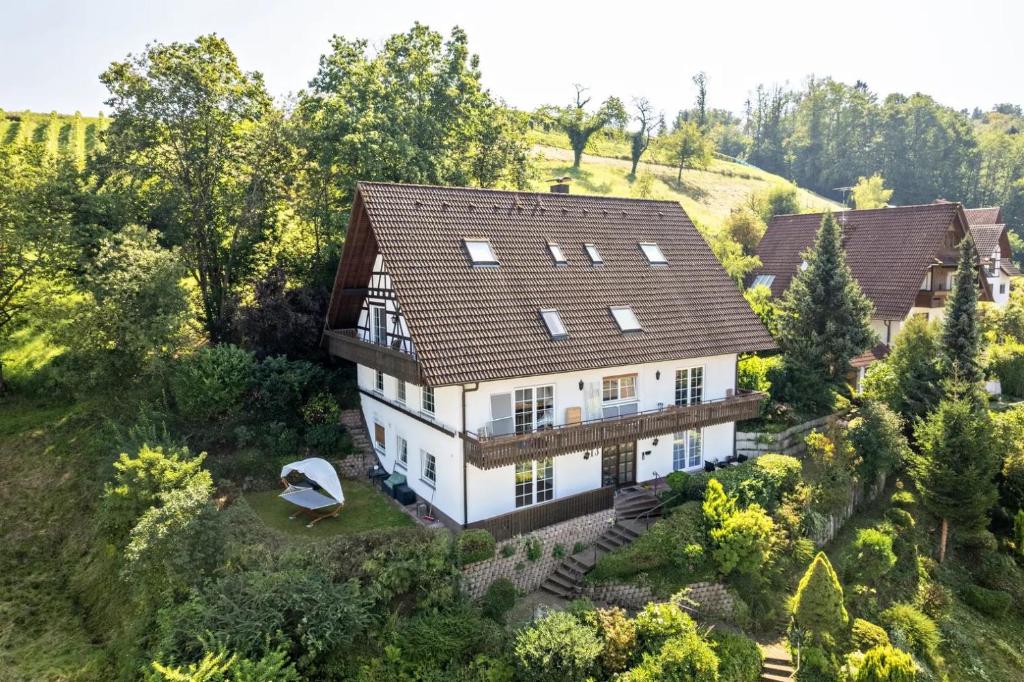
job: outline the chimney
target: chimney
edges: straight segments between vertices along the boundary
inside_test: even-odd
[[[569,187],[569,183],[571,180],[571,176],[564,176],[562,177],[549,180],[551,182],[550,191],[552,193],[557,193],[568,194],[570,190]]]

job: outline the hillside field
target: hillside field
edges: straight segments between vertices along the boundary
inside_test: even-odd
[[[110,119],[103,116],[93,117],[83,116],[79,113],[69,115],[53,113],[47,114],[32,112],[12,112],[0,110],[0,146],[23,142],[45,143],[50,152],[70,153],[80,160],[84,159],[87,153],[94,149],[98,141],[98,134],[109,125]]]

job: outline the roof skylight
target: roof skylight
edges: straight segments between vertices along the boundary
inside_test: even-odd
[[[590,243],[584,245],[585,250],[593,265],[600,265],[604,263],[597,248],[595,244],[588,244]]]
[[[667,264],[667,260],[658,245],[654,243],[640,243],[639,245],[641,249],[651,265],[662,265]]]
[[[540,315],[547,328],[552,339],[556,340],[568,337],[567,331],[562,322],[558,311],[554,309],[540,309]]]
[[[557,265],[564,265],[568,262],[561,247],[558,243],[549,242],[548,246],[551,253],[552,257]]]
[[[609,308],[612,315],[621,331],[625,332],[634,331],[641,331],[641,326],[630,306],[614,306]]]
[[[775,279],[775,275],[769,274],[762,274],[757,276],[756,276],[751,285],[751,287],[762,286],[771,287]]]
[[[499,264],[488,240],[484,239],[462,239],[468,254],[474,266],[496,266]]]

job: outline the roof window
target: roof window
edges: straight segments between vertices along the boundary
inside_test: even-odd
[[[636,331],[641,331],[641,326],[630,306],[612,306],[610,311],[614,319],[621,331],[625,332]]]
[[[667,260],[660,248],[656,243],[640,243],[639,245],[641,249],[651,265],[663,265],[667,264]]]
[[[499,264],[488,240],[484,239],[463,239],[464,246],[472,262],[473,266],[496,266]]]
[[[588,244],[590,243],[584,245],[585,250],[593,265],[602,265],[603,261],[595,244]]]
[[[562,322],[558,310],[552,309],[540,309],[540,315],[550,334],[553,340],[563,339],[568,336],[567,331]]]
[[[756,276],[751,285],[751,287],[762,286],[771,287],[774,281],[776,275],[768,274],[761,274]]]
[[[554,260],[557,265],[564,265],[568,262],[561,247],[558,243],[549,242],[548,247]]]

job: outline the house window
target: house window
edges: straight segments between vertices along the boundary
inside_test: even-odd
[[[957,246],[956,232],[951,226],[946,232],[944,238],[944,243],[945,247],[951,249]]]
[[[405,404],[407,397],[407,389],[405,380],[398,379],[396,386],[396,399],[400,404]]]
[[[603,264],[603,261],[595,244],[585,244],[584,247],[587,254],[591,261],[592,265],[598,266]]]
[[[621,331],[625,332],[642,330],[640,324],[630,306],[616,306],[610,307],[610,311],[616,323]]]
[[[610,402],[636,399],[636,374],[624,375],[606,377],[602,379],[602,397],[604,402]]]
[[[567,262],[563,251],[560,245],[556,243],[549,243],[548,247],[551,253],[553,259],[557,265],[565,265]]]
[[[432,416],[435,414],[436,409],[434,387],[428,386],[422,386],[422,411]]]
[[[384,374],[379,370],[375,370],[375,380],[374,387],[377,392],[383,393],[384,389]]]
[[[651,265],[663,265],[667,263],[667,260],[658,245],[654,243],[640,243],[639,246]]]
[[[499,264],[488,240],[484,239],[464,239],[463,242],[473,266],[479,267],[496,266]]]
[[[682,432],[677,432],[674,437],[673,444],[673,469],[677,471],[687,469],[699,468],[703,463],[702,430],[689,430]]]
[[[1001,294],[1005,294],[1006,292],[1006,284],[1002,282],[999,286],[999,293]]]
[[[421,451],[421,467],[422,465],[421,477],[424,482],[432,486],[436,484],[436,457],[432,454],[425,451]]]
[[[541,309],[540,315],[547,328],[552,339],[557,340],[565,338],[568,336],[567,332],[561,320],[559,312],[553,309]]]
[[[553,386],[541,386],[543,387],[515,389],[514,398],[514,411],[515,431],[519,434],[532,432],[553,426],[554,409],[553,404]]]
[[[403,436],[397,436],[397,443],[396,464],[403,468],[407,468],[408,458],[408,442]]]
[[[374,439],[376,448],[382,452],[386,452],[386,446],[385,427],[378,423],[374,423]]]
[[[553,496],[553,461],[550,457],[546,459],[517,463],[515,467],[515,506],[518,508],[550,500]]]
[[[675,393],[675,404],[679,405],[700,404],[703,400],[703,379],[704,367],[693,367],[691,368],[681,369],[676,371]]]
[[[371,324],[371,339],[374,344],[387,345],[387,318],[386,309],[382,306],[370,306]]]

